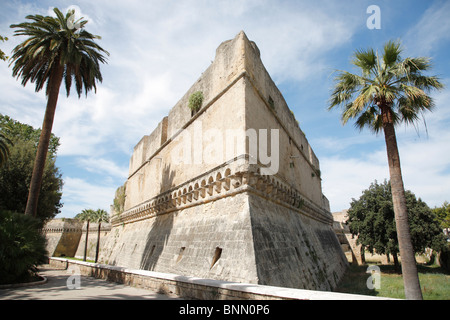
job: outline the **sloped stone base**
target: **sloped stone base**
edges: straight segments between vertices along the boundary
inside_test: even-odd
[[[130,223],[116,224],[106,240],[101,259],[102,263],[124,267],[212,279],[296,288],[319,290],[330,290],[336,286],[346,270],[347,262],[330,223],[315,219],[300,212],[279,201],[270,200],[259,195],[256,189],[241,187],[243,192],[217,198],[211,201]]]

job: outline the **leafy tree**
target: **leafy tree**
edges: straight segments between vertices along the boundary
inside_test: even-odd
[[[0,209],[8,210],[21,213],[24,213],[27,200],[29,183],[31,179],[36,151],[35,145],[33,141],[27,141],[13,137],[10,139],[14,142],[14,146],[10,148],[10,156],[8,162],[0,168]],[[61,202],[63,181],[59,170],[55,164],[55,160],[49,157],[45,165],[40,199],[37,209],[37,218],[44,222],[55,217],[59,213],[62,206]]]
[[[420,286],[411,238],[405,195],[396,136],[394,127],[400,123],[413,124],[425,111],[433,109],[434,103],[428,92],[434,89],[440,89],[444,87],[436,76],[426,76],[423,72],[431,68],[430,59],[423,57],[401,59],[401,50],[399,42],[388,41],[384,47],[384,51],[381,57],[372,49],[356,51],[352,62],[360,71],[359,75],[344,71],[339,71],[335,79],[335,85],[331,96],[329,109],[339,106],[343,106],[342,119],[344,125],[348,120],[356,118],[355,126],[362,130],[365,126],[377,133],[383,129],[385,139],[394,207],[397,233],[402,261],[402,269],[405,292],[406,299],[423,299]]]
[[[0,209],[4,209],[16,212],[23,213],[25,210],[29,184],[31,179],[36,151],[40,133],[40,129],[35,129],[29,125],[21,123],[5,115],[0,114],[0,129],[6,138],[10,141],[12,146],[9,151],[10,159],[6,165],[0,168]],[[59,138],[52,134],[49,147],[48,160],[45,166],[40,200],[38,204],[37,217],[43,222],[54,217],[60,210],[62,203],[60,202],[62,195],[61,191],[63,183],[59,170],[55,165],[57,148],[59,147]]]
[[[95,220],[95,216],[96,214],[94,210],[90,209],[85,209],[80,213],[75,216],[75,219],[78,219],[87,223],[86,229],[85,244],[83,261],[86,261],[87,255],[88,238],[90,221],[94,221]]]
[[[392,254],[394,258],[394,263],[398,266],[398,261],[397,257],[399,249],[392,195],[390,183],[386,181],[382,184],[378,184],[375,180],[366,191],[364,190],[362,196],[357,200],[353,199],[348,214],[348,222],[350,230],[353,234],[358,236],[358,242],[371,253],[377,252],[379,254]],[[406,203],[411,230],[411,236],[413,247],[415,253],[424,253],[426,248],[430,248],[438,251],[442,250],[445,245],[445,241],[444,236],[434,213],[419,197],[419,199],[409,190],[405,191]]]
[[[34,266],[45,262],[46,254],[46,242],[45,238],[39,230],[42,225],[41,221],[30,216],[25,215],[21,213],[15,213],[10,211],[0,210],[0,284],[8,284],[28,281]]]
[[[446,200],[441,207],[435,208],[434,207],[433,211],[436,215],[441,227],[441,228],[446,229],[448,236],[448,230],[450,227],[450,205]]]
[[[93,41],[101,38],[84,30],[87,21],[80,19],[74,22],[74,10],[70,10],[64,15],[58,8],[54,8],[55,17],[38,15],[29,15],[25,18],[32,21],[11,25],[11,28],[18,28],[15,32],[15,36],[27,36],[26,40],[14,48],[12,57],[13,71],[13,77],[22,78],[22,85],[26,85],[30,81],[36,84],[35,91],[39,91],[46,85],[47,104],[32,177],[30,184],[28,200],[25,213],[35,216],[37,211],[38,201],[47,154],[60,87],[64,79],[67,96],[69,95],[73,80],[79,98],[84,88],[85,94],[92,90],[96,91],[96,81],[102,81],[102,76],[100,70],[100,63],[106,62],[105,58],[101,53],[110,54]]]
[[[37,149],[41,133],[41,129],[34,129],[31,125],[25,124],[13,119],[6,115],[0,114],[0,127],[2,131],[5,135],[11,139],[18,139],[26,141],[31,141],[35,147]],[[60,145],[60,139],[52,133],[50,137],[48,152],[49,156],[53,159],[56,158],[57,152]]]

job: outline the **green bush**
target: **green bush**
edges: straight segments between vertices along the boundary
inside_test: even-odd
[[[16,283],[26,281],[32,274],[33,266],[46,262],[46,238],[40,233],[41,221],[30,216],[9,211],[0,211],[0,284]]]
[[[440,266],[448,272],[450,272],[450,244],[447,244],[442,250],[439,255],[439,262]]]
[[[191,94],[189,98],[189,102],[188,106],[191,110],[196,111],[200,109],[202,105],[204,97],[203,98],[203,94],[201,91],[197,91],[192,94]]]

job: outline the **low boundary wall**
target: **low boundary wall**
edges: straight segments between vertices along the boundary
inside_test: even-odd
[[[86,262],[62,258],[50,257],[49,262],[50,266],[63,269],[72,269],[78,268],[81,275],[89,276],[136,287],[147,289],[155,290],[160,293],[176,296],[187,299],[212,300],[372,300],[389,299],[370,296],[298,289],[260,285],[255,284],[231,282],[210,279],[206,279],[144,270],[134,270],[121,267]]]

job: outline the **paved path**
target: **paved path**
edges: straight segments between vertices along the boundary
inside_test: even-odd
[[[47,282],[43,284],[30,286],[4,289],[0,289],[0,300],[118,300],[122,300],[126,299],[133,300],[165,300],[178,299],[177,297],[160,294],[155,291],[132,287],[86,276],[81,276],[79,279],[80,289],[69,289],[67,285],[68,280],[71,275],[67,270],[61,270],[52,268],[48,265],[44,265],[39,268],[40,270],[39,274],[47,278]],[[69,281],[69,285],[73,286],[77,283],[74,281]]]

